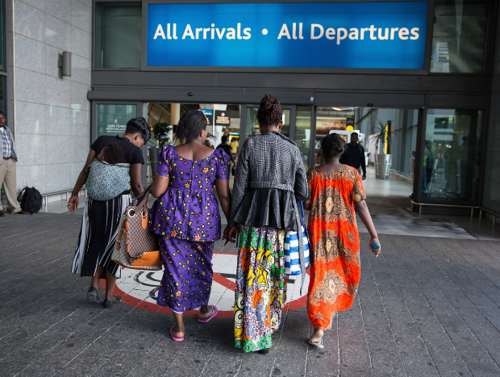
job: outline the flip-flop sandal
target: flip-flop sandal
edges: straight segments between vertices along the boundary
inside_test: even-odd
[[[212,309],[212,314],[208,317],[203,319],[199,318],[198,319],[199,322],[202,323],[207,323],[212,319],[218,314],[218,310],[216,306],[214,305],[210,305],[210,306]]]
[[[184,340],[184,337],[180,338],[175,337],[173,334],[173,330],[175,326],[174,326],[170,328],[169,327],[169,332],[171,336],[172,340],[177,341],[175,342],[180,342]]]
[[[313,346],[317,348],[324,348],[323,342],[323,338],[321,338],[319,342],[314,342],[310,340],[312,339],[308,339],[308,343]]]

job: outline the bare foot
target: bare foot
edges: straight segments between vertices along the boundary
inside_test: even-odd
[[[324,333],[322,329],[318,328],[316,328],[314,333],[312,337],[309,339],[309,343],[318,344],[318,345],[321,344]]]

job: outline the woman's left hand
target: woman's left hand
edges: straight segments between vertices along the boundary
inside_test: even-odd
[[[229,242],[235,243],[238,231],[238,227],[237,226],[229,227],[229,226],[225,229],[224,234],[224,239],[226,240],[225,245]],[[227,230],[227,234],[226,232]]]
[[[75,212],[78,208],[79,203],[79,199],[78,196],[72,195],[68,202],[67,207],[70,213],[74,214]]]

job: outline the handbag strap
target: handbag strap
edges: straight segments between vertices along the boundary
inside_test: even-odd
[[[297,203],[298,208],[300,204],[300,206],[302,218],[302,225],[306,224],[305,223],[304,210],[303,206],[303,202],[301,201]]]
[[[149,196],[151,186],[149,186],[145,189],[144,189],[142,193],[136,198],[134,202],[137,201],[137,205],[135,206],[139,209],[140,208],[145,208],[147,204]]]

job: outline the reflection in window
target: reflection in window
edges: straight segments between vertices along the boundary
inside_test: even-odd
[[[486,68],[486,51],[487,53],[489,15],[492,14],[491,9],[492,2],[488,0],[435,0],[435,19],[433,33],[431,64],[431,72],[438,73],[484,73]]]
[[[423,198],[438,198],[446,200],[456,200],[474,202],[479,201],[479,194],[481,153],[483,112],[475,110],[446,110],[430,109],[427,116],[425,146],[423,163],[422,194]]]
[[[301,153],[302,153],[304,165],[307,172],[309,166],[309,155],[311,135],[311,116],[312,112],[310,106],[297,106],[296,118],[295,141]]]
[[[141,2],[96,2],[95,9],[95,68],[126,69],[139,69],[141,58]]]
[[[246,117],[246,139],[253,136],[260,135],[260,131],[259,124],[257,117],[258,111],[258,107],[248,107]],[[290,125],[291,117],[291,113],[290,109],[283,109],[283,121],[281,133],[289,138]]]
[[[6,57],[5,40],[5,4],[4,0],[0,0],[0,71],[5,72],[6,72],[6,61],[7,55]]]
[[[99,104],[97,107],[97,138],[104,135],[109,136],[115,136],[125,134],[126,125],[129,120],[136,117],[137,112],[136,105],[118,104]]]
[[[0,76],[0,111],[2,111],[5,113],[7,112],[6,103],[6,81],[7,77],[3,76]]]

